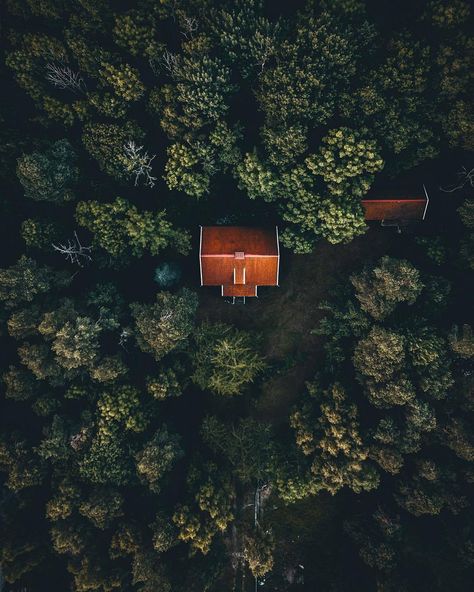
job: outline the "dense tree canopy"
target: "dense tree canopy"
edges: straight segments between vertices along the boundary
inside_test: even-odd
[[[415,592],[469,591],[474,563],[473,483],[474,477],[473,320],[469,310],[474,263],[472,10],[467,0],[328,0],[279,3],[266,0],[79,0],[6,0],[1,7],[0,182],[0,580],[9,590],[95,592],[210,592],[247,589]],[[199,225],[278,226],[281,252],[280,287],[258,289],[259,298],[234,306],[213,288],[199,288]],[[393,188],[407,179],[413,192],[427,184],[432,204],[424,224],[368,230],[361,199],[382,187]]]

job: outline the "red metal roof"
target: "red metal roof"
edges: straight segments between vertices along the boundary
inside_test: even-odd
[[[234,296],[256,296],[256,286],[278,286],[279,261],[278,228],[271,229],[244,227],[237,227],[213,226],[215,227],[201,227],[200,266],[202,285],[223,287],[223,295]]]
[[[377,220],[423,220],[428,201],[426,197],[417,197],[415,198],[392,198],[370,199],[365,199],[361,201],[365,214],[366,221]]]
[[[227,285],[222,287],[222,296],[227,297],[253,297],[257,296],[257,285],[241,285],[237,286],[231,285]]]
[[[269,229],[246,227],[216,226],[202,227],[201,255],[232,255],[232,257],[237,253],[242,252],[246,255],[269,255],[278,256],[277,233],[276,229]]]

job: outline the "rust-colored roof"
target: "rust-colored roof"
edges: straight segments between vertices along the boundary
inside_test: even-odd
[[[234,256],[236,252],[242,252],[246,255],[269,255],[278,256],[277,234],[275,228],[271,229],[244,227],[218,226],[202,227],[202,232],[201,255],[230,255]]]
[[[427,197],[417,197],[415,198],[395,198],[373,199],[365,199],[361,201],[365,214],[366,221],[377,220],[423,220],[427,203]]]
[[[257,296],[257,286],[248,284],[249,285],[226,285],[222,287],[222,296],[227,297],[253,297]]]
[[[200,263],[201,284],[209,286],[223,286],[223,296],[257,296],[256,286],[278,286],[279,261],[278,228],[271,229],[244,227],[220,227],[201,227]]]

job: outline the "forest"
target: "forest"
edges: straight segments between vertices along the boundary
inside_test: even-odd
[[[0,592],[468,592],[474,582],[474,157],[474,21],[469,0],[4,0],[0,7],[0,472]],[[228,302],[217,289],[199,286],[199,226],[279,227],[281,254],[280,287],[265,288],[244,304]],[[425,186],[431,199],[425,220],[399,229],[366,222],[360,199],[374,192],[418,192]]]

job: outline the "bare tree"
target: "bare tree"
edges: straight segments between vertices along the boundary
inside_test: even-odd
[[[445,188],[441,187],[440,186],[440,190],[447,193],[451,193],[464,188],[466,185],[474,189],[474,167],[468,171],[466,167],[462,167],[461,171],[457,173],[458,182],[451,185]]]
[[[131,336],[132,335],[132,331],[128,328],[123,328],[120,334],[119,339],[119,345],[126,351],[128,351],[126,347],[128,340]]]
[[[135,177],[134,184],[136,186],[138,185],[140,178],[144,177],[144,185],[153,188],[157,179],[158,178],[151,175],[152,169],[151,163],[157,155],[149,156],[148,151],[144,151],[144,146],[137,146],[133,140],[129,140],[123,147],[124,153],[124,163],[126,171],[130,175]]]
[[[92,257],[90,255],[90,251],[92,250],[92,246],[83,246],[80,241],[75,230],[74,232],[74,240],[67,240],[67,244],[63,244],[55,245],[53,242],[52,247],[57,251],[66,257],[67,260],[82,267],[84,261],[92,261]]]
[[[194,17],[190,17],[183,13],[178,16],[181,22],[182,29],[181,34],[188,40],[192,39],[194,35],[198,28],[198,20]]]
[[[178,55],[166,50],[162,57],[162,63],[171,76],[174,77],[178,74],[180,65],[180,60]]]
[[[85,93],[85,84],[80,72],[75,72],[70,68],[63,64],[59,65],[53,62],[49,62],[46,66],[46,72],[47,70],[46,78],[51,84],[63,90],[70,90],[76,93]]]

